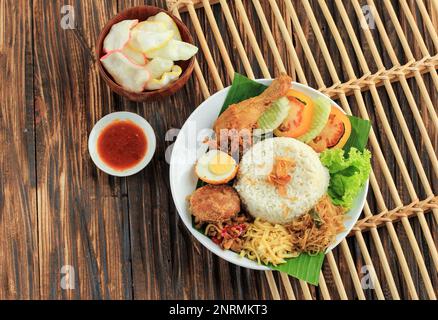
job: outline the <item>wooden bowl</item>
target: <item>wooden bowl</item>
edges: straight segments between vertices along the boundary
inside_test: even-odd
[[[159,90],[151,91],[146,91],[139,93],[132,92],[125,89],[114,81],[111,75],[105,69],[100,60],[106,53],[104,52],[103,47],[104,40],[113,25],[124,20],[138,19],[140,22],[161,12],[165,12],[174,20],[178,27],[183,41],[194,45],[193,39],[188,29],[183,22],[170,13],[163,9],[151,6],[138,6],[123,11],[109,21],[102,30],[99,36],[96,51],[97,56],[99,73],[112,91],[131,100],[131,101],[140,102],[152,101],[172,95],[182,88],[186,84],[192,73],[194,68],[195,57],[193,57],[187,61],[182,61],[175,63],[181,67],[183,71],[179,79],[165,87]]]

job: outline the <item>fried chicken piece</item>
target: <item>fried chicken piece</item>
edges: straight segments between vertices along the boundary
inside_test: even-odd
[[[218,142],[220,142],[221,136],[221,130],[228,129],[226,133],[228,138],[229,130],[236,130],[241,135],[252,135],[253,129],[257,128],[257,121],[266,110],[277,100],[282,97],[284,97],[291,86],[292,79],[284,73],[281,76],[274,80],[270,86],[259,96],[248,99],[236,104],[231,105],[217,120],[214,126],[214,129]]]
[[[201,222],[216,223],[227,221],[236,216],[240,211],[240,199],[236,190],[228,185],[208,185],[196,190],[190,197],[189,201],[191,214]]]

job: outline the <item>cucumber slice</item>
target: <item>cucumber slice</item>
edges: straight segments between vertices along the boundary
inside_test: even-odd
[[[264,133],[271,132],[278,128],[288,116],[290,110],[290,106],[289,101],[285,96],[275,101],[268,110],[266,110],[258,120],[258,126]]]
[[[307,143],[311,141],[319,135],[326,125],[328,121],[331,110],[331,102],[326,98],[317,98],[314,102],[314,113],[311,126],[308,132],[297,139],[305,143]]]

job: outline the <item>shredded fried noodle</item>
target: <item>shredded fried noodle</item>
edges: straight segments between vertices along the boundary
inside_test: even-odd
[[[257,219],[251,224],[250,224],[247,231],[244,236],[245,241],[240,256],[248,258],[259,263],[278,265],[286,262],[285,259],[297,257],[300,253],[293,251],[292,237],[285,227],[277,224],[276,225]]]
[[[306,214],[296,219],[286,226],[291,236],[292,246],[294,251],[310,253],[311,255],[326,251],[330,244],[334,242],[336,235],[345,230],[344,229],[345,209],[341,207],[333,205],[328,195],[324,195],[317,204],[314,209],[320,216],[321,222],[318,227],[310,214]]]

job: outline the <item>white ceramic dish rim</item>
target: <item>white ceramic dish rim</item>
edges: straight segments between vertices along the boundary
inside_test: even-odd
[[[177,172],[181,175],[181,169],[177,164],[175,160],[175,154],[186,151],[182,141],[182,133],[188,130],[187,126],[191,121],[195,121],[201,113],[205,114],[214,113],[208,111],[216,105],[217,112],[213,115],[212,123],[216,120],[231,86],[219,91],[204,101],[190,116],[186,121],[180,132],[173,149],[170,166],[170,184],[172,196],[179,215],[194,237],[208,249],[218,256],[236,265],[250,269],[267,271],[271,269],[266,266],[258,264],[233,252],[223,250],[209,238],[201,233],[192,226],[192,218],[187,206],[187,199],[181,199],[182,196],[178,196],[178,191],[181,185],[177,183],[176,178]],[[364,207],[369,186],[369,179],[356,198],[352,209],[347,213],[349,217],[344,224],[346,230],[338,235],[335,242],[328,248],[327,252],[333,250],[351,231],[358,219]],[[292,86],[300,91],[309,92],[314,96],[323,96],[329,98],[317,90],[299,83],[292,82]],[[256,79],[255,81],[268,86],[274,79]],[[203,153],[202,150],[206,151],[206,147],[199,146],[196,151],[198,156]],[[344,112],[340,106],[331,100],[334,105]],[[196,189],[196,182],[194,187],[186,197]],[[197,179],[192,168],[193,176]]]
[[[152,159],[156,149],[156,139],[154,131],[152,127],[146,119],[134,113],[128,112],[115,112],[105,116],[96,123],[89,136],[88,143],[89,154],[97,167],[104,172],[110,175],[118,177],[125,177],[134,175],[141,171],[149,164]],[[142,129],[147,139],[147,152],[141,161],[134,167],[121,171],[115,170],[105,164],[100,158],[97,151],[97,140],[103,129],[113,122],[118,120],[129,120],[133,122]]]

